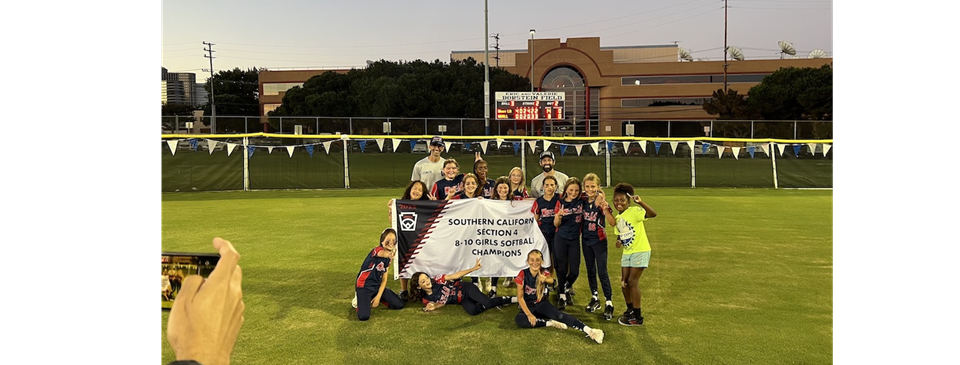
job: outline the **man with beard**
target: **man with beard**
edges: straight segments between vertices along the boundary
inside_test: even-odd
[[[528,192],[531,198],[535,199],[544,195],[543,184],[544,178],[547,176],[553,176],[557,181],[557,186],[562,187],[568,178],[568,175],[553,169],[555,163],[554,154],[549,151],[544,151],[540,154],[539,163],[543,170],[543,172],[532,179],[529,190]]]

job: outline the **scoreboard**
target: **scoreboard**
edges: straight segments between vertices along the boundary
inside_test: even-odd
[[[564,106],[565,92],[496,92],[496,119],[521,120],[560,120],[564,119]]]

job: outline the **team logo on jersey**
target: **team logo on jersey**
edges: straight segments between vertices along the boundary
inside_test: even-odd
[[[415,231],[417,223],[417,214],[414,212],[401,212],[400,215],[400,223],[401,231]]]

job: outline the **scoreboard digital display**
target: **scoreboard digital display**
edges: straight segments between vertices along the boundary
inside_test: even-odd
[[[560,120],[564,119],[564,103],[565,93],[561,92],[496,92],[496,119],[519,120]]]

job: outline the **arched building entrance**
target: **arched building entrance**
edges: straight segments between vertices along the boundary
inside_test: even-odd
[[[596,135],[596,121],[589,123],[589,119],[596,119],[595,112],[590,112],[591,100],[596,106],[599,100],[593,100],[599,96],[598,90],[591,90],[586,85],[585,79],[581,73],[569,66],[560,66],[551,70],[545,75],[541,85],[541,91],[548,92],[565,92],[564,121],[547,121],[543,123],[542,134],[553,136],[587,136]]]

